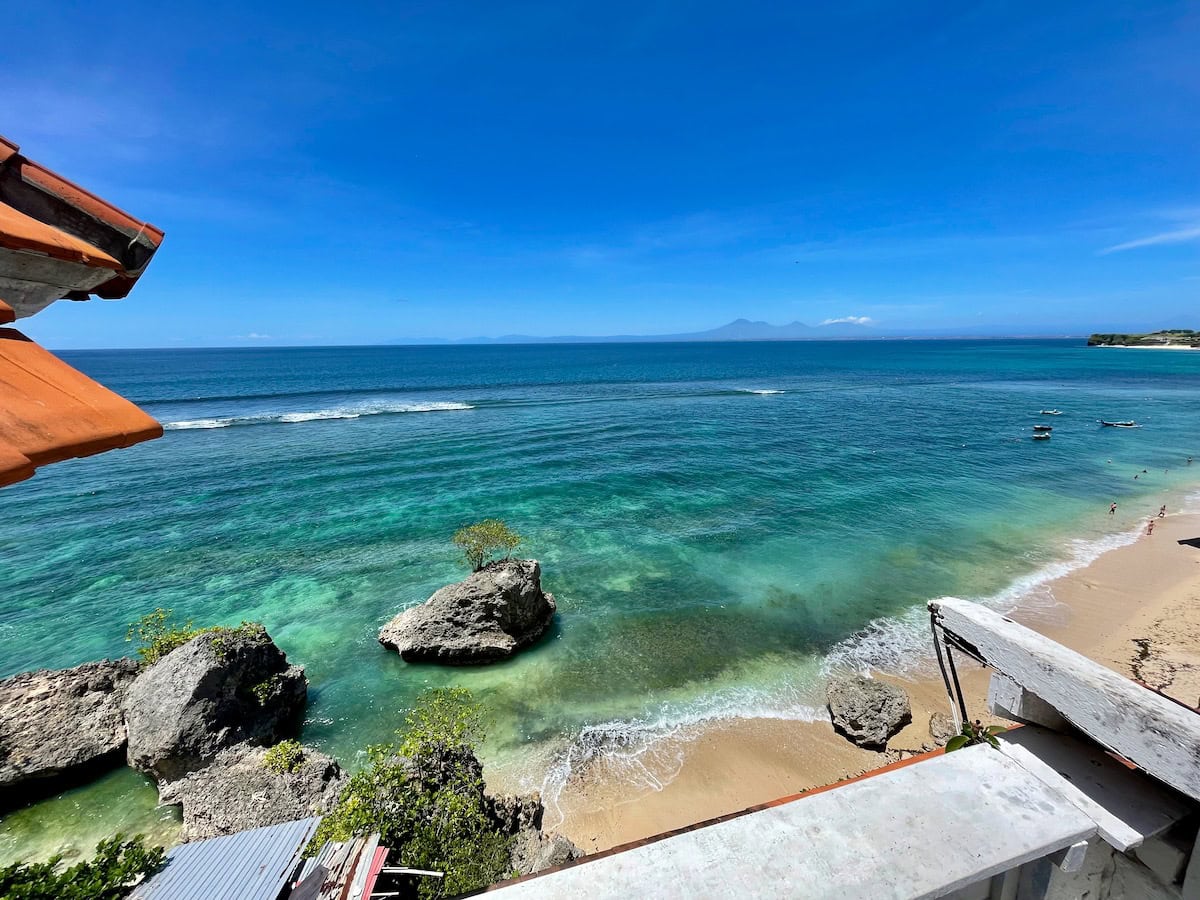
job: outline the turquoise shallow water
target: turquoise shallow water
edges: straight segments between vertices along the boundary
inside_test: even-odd
[[[261,620],[312,682],[305,737],[353,765],[359,747],[388,738],[415,694],[432,685],[471,687],[494,713],[489,761],[550,792],[571,762],[705,717],[756,714],[805,717],[815,706],[821,671],[831,665],[908,666],[923,652],[918,612],[929,598],[950,594],[1009,602],[1056,564],[1085,558],[1199,479],[1183,460],[1200,452],[1200,353],[1085,349],[1076,342],[941,341],[86,352],[67,355],[72,363],[142,405],[169,428],[161,441],[58,466],[0,493],[0,675],[131,652],[123,637],[128,622],[160,605],[203,624]],[[524,535],[561,607],[550,638],[510,662],[476,670],[409,666],[376,644],[376,631],[390,616],[464,574],[448,538],[462,523],[500,515]],[[92,841],[108,828],[165,828],[148,787],[127,772],[0,821],[0,858]],[[1099,417],[1143,421],[1136,431],[1100,428]],[[1029,440],[1033,423],[1055,426],[1051,442]]]

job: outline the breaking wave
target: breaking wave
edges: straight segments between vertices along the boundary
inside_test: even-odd
[[[826,657],[822,670],[825,675],[838,670],[854,670],[865,674],[873,670],[907,674],[933,674],[934,670],[928,610],[923,606],[914,608],[899,616],[876,618],[855,634],[837,644]],[[1009,586],[993,595],[970,599],[1002,613],[1008,613],[1018,608],[1050,608],[1058,603],[1049,586],[1054,581],[1087,566],[1107,552],[1136,542],[1143,528],[1140,522],[1130,530],[1092,539],[1074,539],[1068,543],[1068,555],[1012,582]]]
[[[660,791],[676,776],[683,764],[688,742],[702,734],[705,727],[727,720],[763,718],[814,722],[826,717],[814,692],[833,672],[851,670],[866,674],[874,670],[908,676],[937,675],[930,636],[928,611],[923,604],[897,616],[876,618],[854,635],[838,643],[820,662],[817,684],[794,683],[763,688],[734,688],[683,706],[667,705],[655,719],[636,719],[587,725],[566,745],[560,745],[549,760],[541,788],[547,811],[565,819],[558,800],[572,779],[592,770],[631,787],[630,799],[647,791]],[[1130,530],[1090,540],[1076,539],[1068,543],[1068,555],[1020,578],[996,594],[972,599],[1002,613],[1019,608],[1049,608],[1057,603],[1049,586],[1053,581],[1086,566],[1106,552],[1134,543],[1142,530],[1140,524]],[[1200,493],[1190,498],[1200,502]]]
[[[779,389],[739,389],[735,392],[740,393],[759,395],[773,395],[786,393],[786,391]]]
[[[165,430],[182,430],[224,428],[234,426],[276,424],[291,424],[322,420],[341,419],[355,419],[363,416],[391,414],[467,410],[474,409],[472,405],[456,402],[429,402],[423,403],[389,404],[365,404],[310,411],[253,414],[166,422],[163,426]]]

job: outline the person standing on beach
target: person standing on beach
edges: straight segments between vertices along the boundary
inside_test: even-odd
[[[1117,509],[1117,505],[1114,501],[1110,506],[1108,513],[1111,516],[1115,515]]]
[[[1152,518],[1148,520],[1146,531],[1146,535],[1151,535],[1153,532],[1155,524],[1155,520],[1156,519]]]

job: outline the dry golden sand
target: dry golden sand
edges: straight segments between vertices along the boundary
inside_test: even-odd
[[[932,712],[949,712],[949,702],[940,679],[905,680],[882,676],[903,686],[912,697],[913,723],[889,741],[890,754],[862,750],[835,733],[830,724],[761,719],[731,720],[664,747],[646,764],[659,783],[631,786],[625,772],[606,778],[603,767],[591,769],[566,784],[558,803],[565,818],[557,827],[589,853],[709,819],[878,768],[902,754],[933,746],[928,727]],[[1200,704],[1200,515],[1175,515],[1156,521],[1155,531],[1048,585],[1058,605],[1015,611],[1013,618],[1127,676],[1135,677],[1191,705]],[[959,668],[971,715],[986,719],[987,672],[976,665],[965,671]]]

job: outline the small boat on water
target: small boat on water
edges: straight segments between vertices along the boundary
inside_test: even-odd
[[[1042,441],[1051,439],[1051,433],[1044,431],[1039,431],[1032,434],[1032,439]]]
[[[1102,426],[1110,427],[1131,428],[1142,427],[1133,421],[1113,422],[1102,420],[1098,420]]]
[[[1053,409],[1047,410],[1044,409],[1039,411],[1041,415],[1050,415],[1055,416],[1062,415],[1061,411],[1057,409]]]
[[[1036,432],[1049,432],[1053,430],[1053,427],[1048,425],[1034,425],[1032,429]]]

